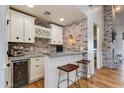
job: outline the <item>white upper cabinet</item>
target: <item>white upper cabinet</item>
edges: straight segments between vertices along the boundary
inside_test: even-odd
[[[59,25],[51,24],[50,23],[51,27],[51,39],[50,44],[61,45],[63,44],[63,27],[57,26]]]
[[[34,22],[35,18],[29,16],[13,10],[10,10],[10,42],[19,42],[30,43],[34,43],[35,31]]]
[[[24,18],[22,14],[18,12],[16,12],[12,10],[11,9],[10,15],[10,19],[11,17],[10,22],[11,22],[10,25],[10,30],[11,28],[10,32],[11,30],[10,37],[11,40],[9,41],[14,42],[23,42],[24,40],[24,32],[23,34],[24,30],[23,27],[24,29]]]
[[[34,18],[27,16],[25,16],[24,19],[24,30],[25,34],[24,39],[26,43],[34,43],[35,32],[34,19]]]

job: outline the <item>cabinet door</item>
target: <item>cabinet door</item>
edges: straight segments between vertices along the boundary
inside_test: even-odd
[[[25,34],[24,39],[25,39],[25,43],[34,43],[35,32],[34,19],[34,18],[27,16],[25,16],[24,19],[24,30]]]
[[[52,28],[51,33],[51,44],[59,44],[59,45],[63,44],[63,28],[59,26],[52,24],[51,25],[51,30]]]
[[[12,42],[9,40],[11,40],[10,35],[10,12],[8,8],[7,10],[6,13],[7,11],[6,18],[7,23],[6,27],[6,31],[5,36],[6,34],[6,39],[8,42]]]
[[[51,40],[50,44],[57,44],[56,40],[57,36],[56,29],[56,25],[52,24],[51,25]]]
[[[35,65],[35,61],[34,63],[31,59],[30,66],[30,82],[31,82],[36,79],[36,74],[35,71],[36,73]]]
[[[40,57],[36,58],[31,58],[30,67],[30,82],[37,80],[44,77],[44,64],[43,57]]]
[[[44,76],[44,61],[40,61],[39,63],[38,74],[38,78],[43,78]]]
[[[23,42],[24,40],[24,35],[23,31],[24,25],[24,18],[22,14],[14,11],[12,9],[10,12],[10,17],[11,15],[10,19],[11,18],[10,20],[11,24],[10,22],[11,26],[11,32],[10,39],[11,37],[11,42]]]
[[[61,45],[63,44],[63,28],[59,26],[57,28],[57,32],[56,30],[58,38],[56,39],[58,44]]]

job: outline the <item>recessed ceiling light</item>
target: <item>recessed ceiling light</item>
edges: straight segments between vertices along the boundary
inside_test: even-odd
[[[33,5],[28,5],[28,7],[33,8],[35,6]]]
[[[119,11],[120,10],[120,6],[118,6],[117,8],[116,6],[116,11]]]
[[[64,21],[64,18],[62,18],[58,19],[62,22]]]

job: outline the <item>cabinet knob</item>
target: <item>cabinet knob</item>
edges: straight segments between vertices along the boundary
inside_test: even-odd
[[[10,21],[11,20],[7,19],[7,25],[9,25]]]
[[[8,81],[6,81],[6,86],[8,86]]]
[[[16,37],[16,39],[19,39],[19,37]]]
[[[9,63],[5,66],[10,67],[10,63]]]
[[[55,41],[54,42],[55,44]]]
[[[31,40],[31,38],[28,39]]]

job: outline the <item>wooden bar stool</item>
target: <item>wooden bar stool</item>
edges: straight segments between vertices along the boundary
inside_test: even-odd
[[[77,85],[76,81],[78,80],[77,74],[76,76],[79,66],[74,64],[67,64],[59,67],[57,68],[60,70],[59,75],[58,83],[57,87],[60,88],[59,86],[62,82],[67,81],[67,86],[69,89],[69,82],[70,82],[74,83],[76,87],[80,87],[79,84],[79,80]],[[75,70],[76,70],[75,78],[75,82],[69,79],[69,73]],[[61,71],[63,71],[67,73],[67,79],[60,80],[61,75]]]
[[[79,60],[81,61],[77,61],[79,67],[80,63],[82,66],[82,70],[78,71],[77,76],[82,78],[86,80],[86,84],[88,88],[88,73],[91,77],[92,81],[93,84],[93,80],[91,72],[90,63],[89,65],[90,61],[88,60]],[[84,76],[79,76],[79,74],[80,73]],[[89,69],[89,74],[88,71],[88,67]]]

